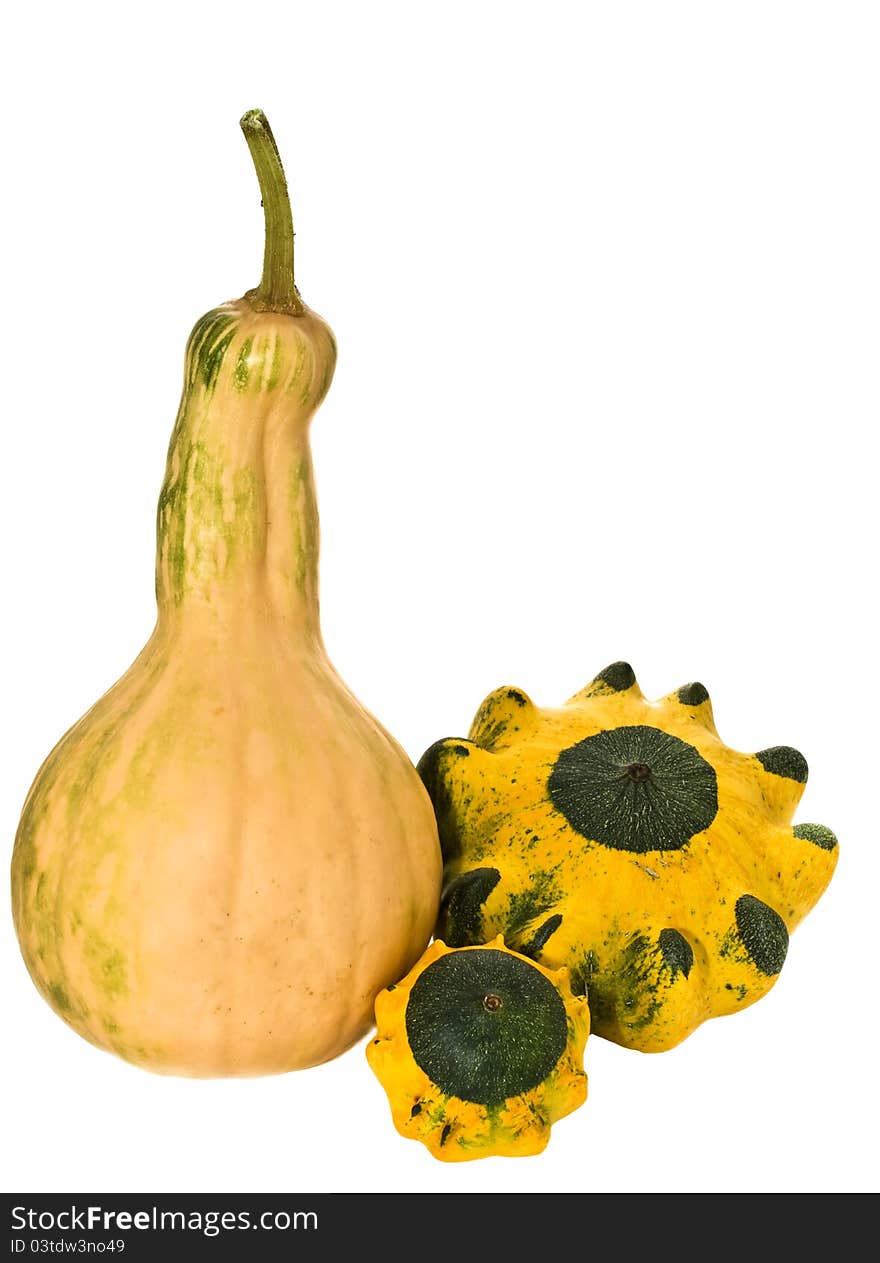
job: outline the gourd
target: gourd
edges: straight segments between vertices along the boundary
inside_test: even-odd
[[[481,943],[501,933],[509,946],[551,968],[568,966],[575,991],[587,995],[594,1033],[627,1047],[649,1052],[671,1049],[706,1019],[741,1011],[767,993],[780,974],[792,931],[824,892],[838,861],[837,839],[824,825],[790,823],[808,777],[806,759],[785,745],[746,755],[726,747],[716,731],[708,692],[695,682],[653,702],[643,696],[630,665],[618,661],[560,707],[540,708],[519,688],[503,687],[489,695],[478,709],[466,740],[444,739],[429,747],[417,764],[436,809],[445,864],[444,889],[437,933],[450,946]]]
[[[552,1124],[581,1105],[588,1094],[582,1058],[591,1023],[586,1000],[572,994],[567,969],[550,970],[507,948],[500,936],[484,946],[455,949],[436,939],[405,977],[376,996],[376,1034],[366,1047],[366,1060],[386,1091],[395,1127],[402,1136],[421,1141],[436,1159],[453,1162],[492,1156],[529,1156],[541,1152],[547,1145]]]
[[[325,1061],[352,1045],[372,1026],[374,995],[411,966],[429,941],[439,900],[441,860],[432,804],[409,758],[385,728],[353,696],[328,659],[319,624],[317,512],[308,425],[331,383],[337,353],[332,331],[300,298],[293,274],[293,227],[283,167],[265,115],[251,110],[240,120],[259,178],[266,228],[263,279],[255,289],[206,313],[195,325],[187,343],[183,389],[157,508],[156,628],[132,666],[60,740],[39,770],[24,804],[12,861],[13,917],[23,957],[36,986],[56,1012],[85,1039],[144,1068],[178,1075],[231,1076],[285,1072]]]

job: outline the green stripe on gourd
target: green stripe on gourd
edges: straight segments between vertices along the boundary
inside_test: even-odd
[[[249,359],[253,343],[253,336],[249,336],[243,342],[239,350],[233,374],[233,383],[236,390],[243,391],[247,388],[250,375]]]

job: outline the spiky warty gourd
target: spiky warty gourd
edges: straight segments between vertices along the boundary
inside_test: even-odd
[[[740,1011],[766,994],[780,975],[792,932],[830,882],[838,857],[837,839],[824,825],[790,823],[807,781],[807,762],[797,750],[783,745],[748,754],[728,748],[717,734],[708,693],[702,684],[689,684],[654,702],[644,698],[629,663],[615,662],[559,708],[538,708],[520,688],[502,687],[485,698],[465,739],[442,739],[427,750],[417,766],[435,806],[444,858],[444,891],[436,934],[451,946],[475,945],[501,934],[507,945],[551,968],[568,966],[574,990],[588,997],[593,1032],[622,1045],[645,1051],[669,1050],[708,1018]]]
[[[553,971],[506,947],[500,936],[484,946],[453,949],[436,939],[402,980],[378,993],[375,1004],[377,1032],[365,1049],[368,1062],[387,1093],[395,1128],[406,1138],[420,1140],[434,1157],[450,1163],[492,1156],[531,1156],[544,1150],[550,1137],[552,1124],[582,1105],[588,1093],[582,1059],[591,1021],[585,998],[573,995],[567,969]]]

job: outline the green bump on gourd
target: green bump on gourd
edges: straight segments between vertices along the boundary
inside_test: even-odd
[[[532,938],[520,950],[522,954],[536,959],[550,938],[562,924],[562,915],[557,913],[549,917],[536,931]]]
[[[442,937],[447,946],[455,948],[480,941],[482,937],[482,907],[491,892],[500,880],[501,874],[497,868],[485,867],[475,869],[461,875],[452,882],[444,895],[441,913]]]
[[[469,746],[458,740],[446,738],[433,743],[423,754],[416,765],[416,769],[432,801],[443,855],[448,859],[454,854],[458,845],[458,834],[455,821],[456,815],[456,803],[453,787],[453,778],[449,774],[449,767],[459,760],[468,758],[470,754]]]
[[[528,1092],[548,1077],[567,1047],[568,1027],[565,1005],[554,985],[532,965],[509,953],[490,948],[477,948],[440,957],[425,969],[413,985],[406,1011],[406,1033],[415,1062],[446,1095],[485,1106],[499,1105],[507,1099]]]
[[[794,837],[807,840],[827,851],[833,851],[838,845],[837,837],[829,827],[820,824],[804,823],[794,827],[792,832]]]
[[[470,727],[469,738],[473,743],[492,753],[501,738],[511,736],[520,730],[527,717],[535,709],[531,700],[521,689],[507,686],[496,690],[484,699]]]
[[[692,947],[683,934],[672,928],[666,928],[660,933],[658,941],[662,956],[665,963],[672,973],[680,972],[687,978],[693,965],[694,955]]]
[[[806,759],[798,750],[788,746],[776,746],[757,752],[755,756],[760,762],[766,771],[777,776],[788,778],[799,783],[806,783],[808,778],[808,765]]]
[[[789,937],[785,923],[776,911],[753,895],[745,894],[738,899],[735,906],[736,925],[743,944],[757,968],[766,975],[776,975],[780,973],[787,954]]]
[[[709,695],[708,691],[702,683],[697,682],[693,682],[681,687],[677,693],[677,698],[682,704],[694,707],[700,705],[709,699]]]
[[[632,725],[605,730],[564,749],[555,760],[548,784],[548,794],[554,806],[582,837],[614,849],[639,853],[678,850],[712,824],[718,809],[716,772],[695,747],[666,732],[647,725]]]
[[[598,673],[593,679],[592,684],[605,684],[612,690],[616,692],[625,691],[634,685],[636,681],[635,673],[630,663],[619,661],[611,664]]]
[[[448,757],[468,757],[470,753],[468,746],[459,741],[447,738],[433,743],[421,756],[417,765],[417,770],[431,797],[435,792],[439,792],[443,784],[442,764]]]

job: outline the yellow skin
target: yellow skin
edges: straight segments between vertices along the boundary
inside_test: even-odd
[[[492,1106],[444,1093],[415,1060],[406,1027],[407,1009],[414,984],[434,962],[457,951],[468,951],[472,948],[453,949],[436,939],[402,981],[378,994],[375,1005],[377,1031],[365,1050],[368,1062],[387,1094],[395,1127],[402,1136],[422,1142],[436,1159],[449,1162],[466,1161],[491,1156],[531,1156],[546,1149],[552,1124],[579,1107],[587,1098],[587,1078],[583,1069],[583,1055],[590,1028],[589,1010],[585,998],[573,995],[566,969],[550,970],[508,949],[500,936],[485,946],[516,958],[539,972],[556,990],[565,1008],[568,1040],[560,1057],[546,1078],[530,1090]]]
[[[437,934],[458,947],[503,934],[506,942],[552,968],[568,966],[574,988],[589,998],[593,1032],[622,1045],[651,1053],[674,1047],[707,1018],[737,1012],[767,993],[781,970],[790,933],[817,901],[833,874],[838,854],[835,836],[821,826],[790,824],[806,780],[806,763],[797,752],[783,746],[755,755],[730,750],[718,736],[708,696],[701,685],[690,685],[655,702],[644,698],[628,665],[617,663],[559,708],[538,708],[518,689],[500,688],[483,702],[466,739],[436,742],[418,764],[437,812],[445,863],[444,894]],[[552,792],[556,760],[576,758],[580,742],[603,733],[598,742],[618,740],[620,729],[654,729],[646,737],[669,745],[685,758],[685,770],[671,788],[688,798],[691,765],[701,779],[705,826],[673,846],[645,847],[645,834],[634,833],[643,849],[622,849],[574,827],[568,816],[595,793],[595,783],[568,781],[567,815]],[[645,802],[623,767],[619,790]],[[712,771],[717,785],[717,811],[710,806]],[[595,811],[596,829],[605,828],[601,811]]]

